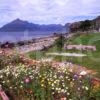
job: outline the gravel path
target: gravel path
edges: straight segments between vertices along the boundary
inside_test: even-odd
[[[45,53],[48,55],[60,56],[64,56],[77,57],[81,57],[88,56],[86,54],[82,54],[74,53]]]

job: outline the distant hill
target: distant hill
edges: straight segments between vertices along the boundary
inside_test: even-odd
[[[77,31],[82,31],[81,27],[82,28],[82,25],[84,29],[84,31],[87,31],[87,30],[85,30],[86,27],[88,28],[88,31],[92,31],[95,32],[95,31],[100,32],[100,16],[97,17],[98,17],[92,20],[78,21],[78,22],[75,22],[70,24],[69,29],[70,29],[70,32],[77,32]],[[87,27],[87,24],[90,24],[90,27]],[[83,25],[84,25],[84,26]]]
[[[25,30],[30,31],[52,31],[57,32],[55,31],[60,31],[63,32],[61,31],[66,30],[65,27],[59,24],[54,24],[46,25],[42,25],[31,23],[27,22],[29,21],[25,21],[18,19],[15,20],[7,24],[0,28],[0,32],[8,32],[17,31],[15,32],[20,31],[27,31]]]

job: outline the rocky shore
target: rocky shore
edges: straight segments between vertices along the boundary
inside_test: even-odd
[[[54,42],[57,38],[56,36],[51,36],[53,37],[47,37],[36,39],[34,43],[30,43],[22,46],[16,46],[15,49],[16,51],[21,53],[25,53],[33,51],[43,50],[48,48],[52,46]]]
[[[1,44],[1,49],[0,50],[1,52],[5,52],[9,53],[13,52],[13,51],[17,53],[22,53],[20,54],[25,53],[27,53],[33,51],[37,51],[47,49],[52,46],[55,41],[58,37],[59,36],[49,36],[47,37],[39,38],[30,40],[20,41],[15,43],[7,42],[3,44]]]

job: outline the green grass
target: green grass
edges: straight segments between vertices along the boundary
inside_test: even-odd
[[[87,54],[87,56],[82,58],[72,57],[55,56],[53,56],[54,60],[59,61],[71,61],[76,64],[83,66],[96,71],[99,73],[96,75],[100,77],[99,74],[100,76],[100,33],[92,33],[90,34],[85,34],[77,35],[68,40],[66,40],[66,43],[71,44],[76,44],[91,45],[95,45],[97,49],[97,51],[93,52],[89,51],[85,51],[71,50],[64,50],[63,48],[62,52],[71,52],[71,53],[73,52],[78,53],[82,53]],[[54,47],[47,49],[49,50],[43,51],[33,52],[29,53],[29,56],[34,59],[40,59],[44,57],[50,57],[52,56],[47,56],[46,53],[51,52],[58,52],[57,48],[56,46],[52,46]]]
[[[35,59],[37,60],[43,58],[41,57],[45,56],[45,51],[36,51],[34,52],[30,52],[26,55],[29,55],[30,58]]]
[[[95,45],[97,49],[97,51],[95,52],[88,51],[86,52],[83,51],[83,53],[87,54],[89,56],[85,57],[84,57],[80,60],[77,58],[72,60],[74,63],[79,64],[86,67],[94,70],[98,72],[99,76],[100,74],[100,33],[95,33],[91,34],[86,34],[80,35],[78,36],[73,38],[73,40],[70,40],[71,45],[72,44],[76,44],[91,45]]]
[[[100,40],[100,33],[92,33],[90,34],[82,34],[78,36],[76,36],[71,39],[70,39],[72,44],[78,44],[91,45],[95,43],[96,42],[98,45],[98,42],[95,41],[99,40]]]

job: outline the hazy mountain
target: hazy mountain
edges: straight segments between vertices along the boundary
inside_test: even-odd
[[[61,31],[65,30],[65,27],[59,24],[54,24],[46,25],[42,25],[31,23],[27,22],[29,21],[25,21],[18,19],[15,20],[7,24],[0,28],[0,31],[3,32],[8,32],[12,31],[10,32],[15,31],[27,31],[25,30],[30,31]]]

